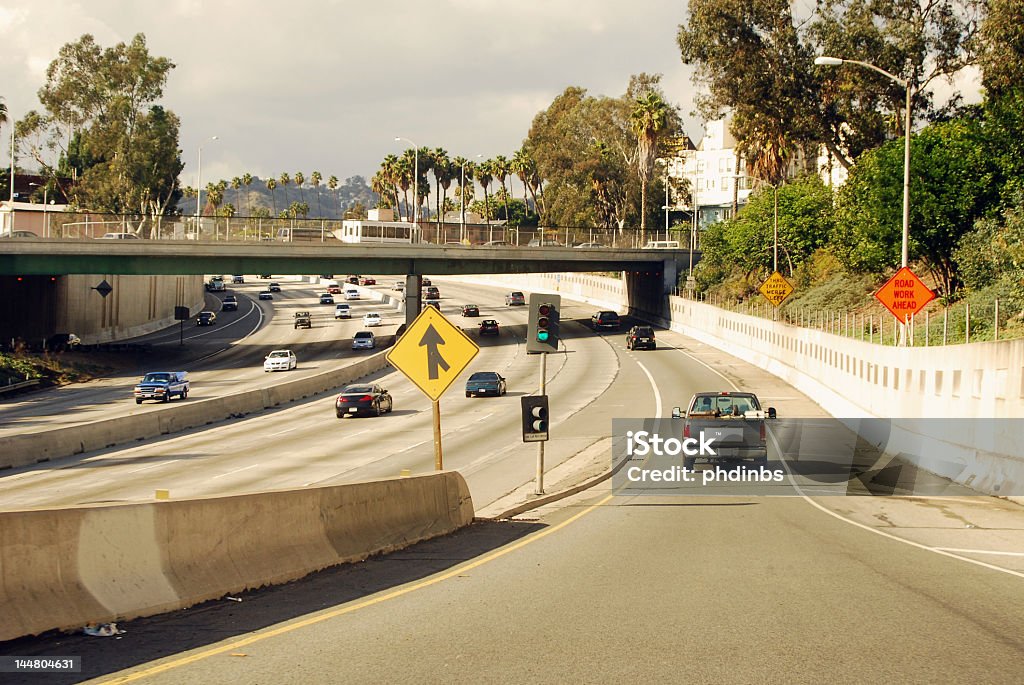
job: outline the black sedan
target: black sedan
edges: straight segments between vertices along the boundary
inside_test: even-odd
[[[346,386],[335,400],[336,416],[341,419],[346,416],[371,415],[379,416],[393,410],[393,400],[387,390],[376,384],[364,384]]]
[[[216,314],[211,311],[203,311],[198,314],[196,321],[196,325],[203,326],[208,326],[216,323]]]
[[[486,336],[499,336],[500,332],[499,329],[499,325],[497,321],[492,319],[488,319],[481,322],[479,328],[479,334],[481,337]]]
[[[461,311],[461,316],[466,317],[478,317],[480,314],[478,306],[473,304],[467,304],[462,306]]]
[[[467,381],[466,388],[466,397],[474,397],[480,395],[498,396],[505,395],[507,390],[506,381],[501,375],[496,372],[474,372]]]
[[[269,292],[281,292],[281,288],[279,284],[276,282],[271,282],[268,287]]]

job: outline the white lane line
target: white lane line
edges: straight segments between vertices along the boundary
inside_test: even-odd
[[[942,547],[936,547],[935,550],[947,552],[954,552],[974,554],[986,554],[1003,556],[1024,557],[1024,552],[993,551],[993,550],[966,549]]]
[[[224,327],[226,328],[245,319],[255,309],[258,313],[258,318],[255,326],[246,333],[242,337],[223,348],[194,360],[193,364],[203,361],[219,354],[229,349],[234,345],[246,339],[258,330],[262,325],[265,317],[262,308],[258,307],[255,302],[249,300],[250,306],[250,310],[242,317]],[[191,337],[199,337],[198,335]]]
[[[662,400],[660,391],[653,376],[650,372],[641,362],[637,361],[636,363],[648,378],[653,390],[656,402],[655,416],[661,417],[662,412]]]
[[[179,461],[178,459],[174,459],[156,464],[151,464],[140,468],[128,471],[128,473],[135,473],[147,470],[149,469],[161,467]]]
[[[1024,579],[1024,573],[1005,568],[959,555],[942,548],[933,547],[918,543],[887,533],[883,531],[847,518],[822,506],[805,494],[793,477],[785,460],[780,458],[783,453],[773,431],[769,430],[768,434],[795,489],[806,502],[817,509],[843,522],[884,537],[920,549],[1014,576]],[[680,348],[674,348],[699,363],[725,380],[735,390],[740,390],[733,382],[722,373]]]
[[[300,426],[296,426],[292,428],[291,428],[271,434],[267,437],[271,437],[285,434],[293,431],[298,429],[299,427]]]
[[[221,474],[211,477],[211,480],[213,480],[238,473],[247,470],[258,467],[260,464],[254,464],[233,471]]]

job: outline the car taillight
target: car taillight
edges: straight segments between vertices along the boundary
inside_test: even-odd
[[[357,400],[360,401],[372,401],[373,397],[370,395],[364,395]]]

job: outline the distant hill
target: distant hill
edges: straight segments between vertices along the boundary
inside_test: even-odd
[[[337,189],[332,191],[326,187],[326,180],[322,181],[318,189],[309,185],[308,181],[301,190],[291,183],[283,188],[279,183],[272,194],[267,188],[265,179],[255,178],[251,185],[235,190],[229,186],[225,192],[223,204],[233,204],[236,209],[236,216],[250,216],[257,207],[265,207],[274,215],[288,208],[292,202],[305,202],[309,207],[309,218],[341,219],[346,210],[358,204],[368,208],[375,207],[379,196],[371,190],[364,176],[356,175],[341,181]],[[194,215],[196,210],[196,197],[182,198],[178,206],[182,213],[187,216]],[[202,199],[205,205],[208,197],[204,188]],[[210,213],[213,209],[207,206],[206,213]]]

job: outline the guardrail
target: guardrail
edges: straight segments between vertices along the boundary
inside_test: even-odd
[[[30,379],[21,382],[0,386],[0,394],[10,392],[24,388],[31,387],[40,384],[41,380],[39,379]]]

